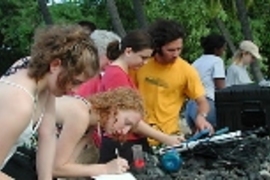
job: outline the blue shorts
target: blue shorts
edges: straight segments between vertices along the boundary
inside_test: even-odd
[[[192,129],[196,128],[195,127],[195,122],[198,112],[197,104],[194,100],[190,100],[186,105],[185,114],[185,118],[189,127]],[[210,108],[210,110],[206,118],[209,123],[215,128],[217,124],[216,114],[216,110],[215,103],[212,99],[207,98]]]

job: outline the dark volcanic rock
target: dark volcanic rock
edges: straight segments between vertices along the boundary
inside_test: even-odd
[[[158,157],[153,155],[146,155],[147,168],[139,172],[132,171],[138,180],[209,180],[259,180],[270,179],[270,142],[269,137],[260,138],[255,136],[250,136],[240,140],[224,144],[203,144],[190,151],[180,154],[184,160],[184,163],[179,171],[179,172],[171,174],[163,171],[159,163]]]

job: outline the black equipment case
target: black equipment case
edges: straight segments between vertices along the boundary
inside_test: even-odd
[[[265,126],[270,128],[270,88],[266,87],[261,87],[256,84],[250,84],[246,85],[235,85],[215,92],[215,100],[217,120],[217,128],[219,129],[225,127],[229,127],[230,130],[250,130],[259,127]]]

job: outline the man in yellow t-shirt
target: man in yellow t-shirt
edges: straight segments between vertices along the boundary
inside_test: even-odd
[[[196,131],[199,131],[208,128],[213,132],[213,128],[209,122],[205,119],[209,110],[209,106],[205,96],[205,92],[199,76],[196,70],[186,61],[179,57],[183,44],[183,40],[184,34],[181,27],[176,22],[168,20],[159,20],[149,27],[149,32],[153,39],[154,43],[154,52],[153,57],[149,59],[147,63],[136,72],[134,79],[137,86],[144,99],[147,112],[147,116],[146,121],[154,127],[168,134],[176,134],[180,133],[179,122],[179,112],[187,98],[196,100],[198,107],[198,115],[195,121]],[[149,144],[156,145],[156,141],[151,140]]]

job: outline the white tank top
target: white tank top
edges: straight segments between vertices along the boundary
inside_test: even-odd
[[[45,114],[42,113],[35,127],[34,128],[33,117],[34,113],[37,106],[37,98],[32,95],[26,88],[20,85],[4,79],[5,78],[0,78],[0,83],[4,83],[4,84],[13,86],[20,89],[24,91],[30,96],[34,103],[34,109],[30,123],[28,125],[25,129],[20,135],[8,154],[8,155],[4,160],[3,164],[0,166],[0,170],[2,169],[10,158],[15,152],[17,148],[18,147],[23,145],[24,144],[28,144],[28,146],[31,142],[31,139],[32,135],[36,132],[43,118],[43,115]]]

